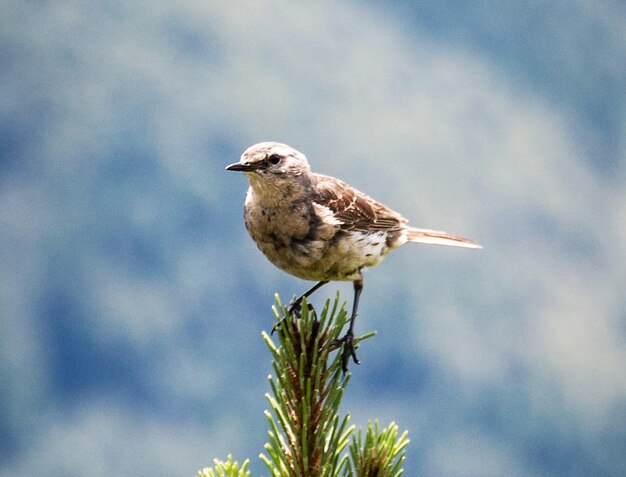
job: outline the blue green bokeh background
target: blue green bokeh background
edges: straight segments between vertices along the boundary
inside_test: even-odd
[[[415,225],[464,234],[485,245],[481,252],[421,246],[405,246],[367,274],[357,330],[379,332],[363,345],[343,407],[357,426],[374,417],[410,430],[406,476],[626,476],[626,188],[626,10],[622,1],[384,2],[221,2],[184,0],[177,2],[4,1],[0,3],[0,476],[188,475],[229,453],[252,460],[253,476],[266,472],[257,456],[266,440],[265,394],[271,366],[260,332],[271,328],[273,294],[279,291],[284,301],[311,286],[274,269],[248,239],[240,215],[247,185],[243,176],[223,171],[252,143],[267,140],[286,142],[306,153],[315,171],[338,176],[406,215]],[[338,291],[351,300],[350,284],[332,284],[313,300],[318,305]]]

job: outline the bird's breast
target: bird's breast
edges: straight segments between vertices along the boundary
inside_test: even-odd
[[[317,232],[319,227],[317,219],[305,202],[285,203],[278,207],[269,207],[247,200],[244,209],[244,218],[247,230],[258,247],[272,263],[285,271],[301,278],[315,280],[315,265],[323,255],[324,242]]]

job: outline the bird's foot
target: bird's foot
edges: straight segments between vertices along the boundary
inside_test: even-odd
[[[360,360],[358,358],[356,354],[356,344],[354,339],[354,335],[352,331],[348,331],[343,337],[335,340],[330,345],[336,347],[342,346],[342,370],[345,374],[348,370],[348,363],[351,357],[355,364],[360,364]]]
[[[293,316],[297,319],[301,318],[301,309],[303,296],[299,298],[292,301],[288,308],[288,314]],[[309,308],[310,310],[310,305]]]
[[[292,302],[289,306],[287,310],[288,315],[296,319],[297,320],[301,318],[302,298],[298,298]],[[274,324],[271,331],[271,335],[278,331],[288,319],[288,317],[286,317]],[[316,312],[311,304],[307,304],[307,308],[310,314]],[[316,321],[318,316],[315,316]]]
[[[275,332],[279,331],[280,328],[283,327],[285,320],[286,319],[281,319],[281,320],[276,322],[273,326],[271,330],[271,335],[274,335]]]

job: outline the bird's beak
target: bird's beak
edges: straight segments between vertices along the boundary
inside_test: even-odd
[[[227,166],[225,169],[229,171],[238,171],[247,172],[256,170],[259,167],[255,164],[247,164],[239,162]]]

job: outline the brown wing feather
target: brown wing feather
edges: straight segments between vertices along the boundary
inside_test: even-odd
[[[331,210],[337,220],[342,222],[341,228],[345,230],[372,231],[387,231],[401,228],[408,221],[399,214],[367,196],[344,182],[337,179],[319,174],[313,174],[313,201]]]

